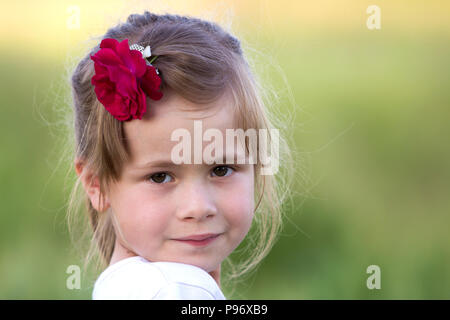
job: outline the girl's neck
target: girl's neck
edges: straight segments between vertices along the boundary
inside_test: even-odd
[[[131,251],[126,248],[116,239],[113,252],[110,260],[110,264],[108,265],[112,265],[117,262],[124,259],[131,257],[137,256],[138,255]]]
[[[219,264],[219,267],[217,269],[210,272],[209,271],[210,276],[214,279],[219,287],[219,288],[221,287],[220,284],[220,278],[221,268]]]

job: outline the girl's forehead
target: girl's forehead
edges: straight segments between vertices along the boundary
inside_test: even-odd
[[[140,158],[146,158],[151,154],[170,154],[172,149],[179,143],[180,139],[171,139],[176,136],[183,132],[188,132],[193,145],[195,137],[202,139],[205,130],[212,129],[220,130],[225,138],[226,129],[235,129],[235,113],[233,104],[231,100],[224,97],[208,105],[196,105],[176,95],[172,95],[166,99],[162,99],[158,101],[148,101],[148,108],[145,115],[141,120],[135,119],[124,123],[124,129],[125,135],[132,157],[133,161],[140,161]],[[210,142],[203,141],[204,146]]]
[[[212,102],[204,104],[194,103],[171,91],[168,91],[163,97],[163,98],[157,101],[151,100],[147,98],[147,103],[148,107],[143,119],[148,120],[163,117],[169,117],[173,114],[183,117],[197,119],[211,115],[226,107],[230,112],[234,103],[230,93],[226,92],[216,100]]]

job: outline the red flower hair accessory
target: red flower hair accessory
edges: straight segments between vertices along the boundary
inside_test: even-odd
[[[120,121],[124,121],[132,119],[141,119],[147,110],[146,95],[153,100],[157,100],[161,99],[163,95],[160,89],[161,80],[158,70],[151,64],[158,56],[154,56],[149,62],[146,58],[151,56],[150,46],[143,48],[142,46],[135,44],[128,46],[128,38],[119,42],[115,39],[107,38],[102,40],[100,46],[100,50],[90,57],[94,62],[95,73],[90,82],[95,86],[94,90],[98,99],[110,114]]]

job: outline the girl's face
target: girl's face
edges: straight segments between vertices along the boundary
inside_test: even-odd
[[[254,173],[252,164],[228,164],[224,163],[176,164],[171,160],[172,148],[180,144],[180,140],[171,141],[172,131],[183,128],[190,132],[191,140],[191,163],[194,163],[194,120],[202,120],[202,135],[209,127],[222,131],[224,155],[230,154],[229,146],[225,145],[226,129],[234,129],[233,114],[230,100],[225,96],[205,110],[194,110],[195,105],[172,93],[157,101],[148,100],[149,104],[145,117],[141,120],[133,120],[124,123],[124,130],[132,157],[129,163],[125,164],[119,181],[113,184],[107,197],[115,218],[117,239],[114,255],[125,258],[131,254],[142,256],[150,261],[166,261],[186,263],[200,267],[209,272],[217,269],[225,258],[234,250],[247,234],[252,222],[254,207]],[[212,142],[200,138],[199,142],[203,149]]]

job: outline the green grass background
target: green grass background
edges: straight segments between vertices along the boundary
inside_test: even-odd
[[[271,25],[251,26],[258,23],[237,9],[234,19],[246,44],[269,55],[256,62],[257,72],[281,95],[280,111],[286,114],[295,112],[295,127],[289,133],[299,154],[293,206],[286,211],[285,227],[276,245],[257,270],[235,285],[236,291],[225,290],[229,298],[274,299],[450,299],[450,143],[450,52],[449,19],[436,23],[430,13],[450,12],[447,4],[432,0],[433,8],[427,11],[431,27],[414,14],[427,7],[427,2],[404,3],[403,19],[396,24],[388,2],[380,1],[382,12],[387,18],[381,30],[371,31],[365,27],[365,7],[371,3],[363,1],[360,22],[342,28],[344,17],[325,25],[311,25],[295,19],[284,21],[278,13]],[[18,41],[18,50],[9,39],[3,38],[0,57],[1,74],[0,161],[0,299],[90,299],[94,273],[82,271],[81,290],[68,290],[66,268],[73,264],[82,265],[80,257],[74,255],[65,222],[66,202],[75,174],[65,175],[71,163],[63,157],[63,115],[69,107],[70,96],[65,82],[69,41],[60,39],[61,50],[50,56],[41,48]],[[373,264],[381,267],[381,290],[368,290],[366,268]],[[263,57],[248,50],[249,57],[256,59]],[[289,87],[282,80],[284,75]]]

